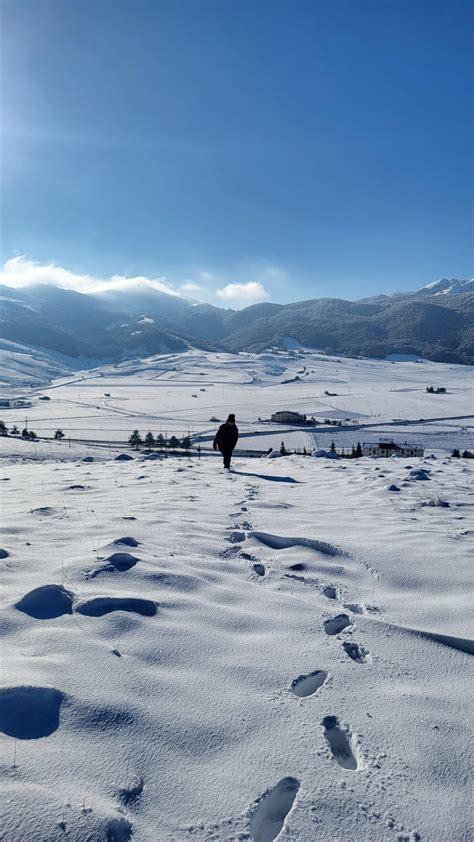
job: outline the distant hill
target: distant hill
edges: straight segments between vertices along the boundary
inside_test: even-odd
[[[394,353],[413,354],[437,361],[474,364],[474,280],[440,279],[415,292],[390,296],[380,295],[355,301],[332,298],[315,299],[284,305],[269,303],[256,304],[239,311],[202,304],[144,286],[117,292],[86,295],[47,285],[38,285],[18,290],[0,286],[0,337],[30,347],[62,353],[70,357],[117,361],[129,357],[181,351],[192,345],[208,349],[260,352],[270,347],[284,347],[289,338],[300,344],[318,348],[327,353],[382,357]]]

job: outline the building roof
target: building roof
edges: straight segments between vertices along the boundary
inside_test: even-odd
[[[419,444],[415,444],[406,442],[399,443],[395,443],[392,441],[379,441],[377,442],[363,442],[363,447],[376,447],[380,449],[399,449],[403,447],[407,448],[416,449],[423,449],[423,445]]]

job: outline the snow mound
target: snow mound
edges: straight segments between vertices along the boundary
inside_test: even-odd
[[[97,597],[83,600],[75,606],[75,611],[86,616],[99,617],[115,611],[122,611],[140,614],[143,616],[155,616],[157,612],[157,604],[151,600],[128,597]]]
[[[255,538],[266,546],[276,550],[285,549],[297,546],[307,547],[326,555],[333,556],[345,555],[344,551],[335,545],[314,539],[310,539],[302,537],[286,537],[258,531],[254,531],[250,533],[251,537]]]
[[[123,545],[136,548],[135,547],[139,546],[140,542],[132,536],[126,536],[121,538],[115,539],[114,544],[119,545]]]
[[[320,458],[339,459],[338,454],[333,451],[329,450],[323,450],[321,449],[313,451],[312,456],[316,458]]]
[[[429,471],[421,468],[412,468],[409,472],[405,478],[405,481],[412,481],[410,480],[419,481],[426,481],[430,480]]]
[[[449,502],[445,501],[445,500],[439,497],[433,498],[424,498],[419,501],[420,506],[425,507],[436,507],[449,508],[450,506]]]
[[[71,591],[66,590],[63,586],[51,584],[38,587],[25,595],[15,606],[20,611],[28,615],[37,619],[52,619],[67,614],[72,614],[72,606],[74,595]]]
[[[51,735],[58,728],[60,708],[64,698],[62,693],[56,689],[52,688],[32,686],[5,687],[0,689],[0,730],[7,735],[22,740],[37,739]]]

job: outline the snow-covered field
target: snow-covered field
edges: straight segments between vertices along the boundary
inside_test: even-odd
[[[66,361],[39,358],[37,370],[28,355],[3,347],[4,381],[0,397],[19,397],[32,406],[0,409],[7,427],[27,425],[46,441],[0,438],[0,567],[2,584],[0,722],[1,841],[8,842],[187,842],[334,842],[468,842],[474,825],[469,806],[469,705],[473,636],[470,600],[474,546],[474,461],[449,457],[452,447],[474,449],[472,368],[423,362],[338,359],[300,351],[229,355],[194,351],[72,373]],[[293,456],[273,459],[235,456],[232,473],[223,472],[220,457],[207,451],[218,424],[231,410],[238,415],[241,453],[286,444],[287,448],[342,447],[384,436],[425,445],[425,459],[334,460]],[[202,445],[202,458],[132,454],[125,444],[132,429],[172,435],[189,434]],[[295,409],[319,419],[343,419],[345,427],[292,428],[265,422],[276,409]],[[444,396],[425,393],[430,385],[447,387]],[[65,432],[64,442],[48,440],[59,427]]]
[[[269,459],[235,458],[233,473],[223,473],[218,457],[193,458],[77,460],[80,447],[60,450],[73,461],[57,461],[54,444],[25,445],[3,439],[1,457],[2,688],[0,692],[2,839],[6,842],[98,842],[102,840],[158,842],[216,842],[290,840],[301,842],[422,840],[432,842],[472,839],[469,797],[469,695],[473,646],[469,596],[474,545],[474,465],[468,460],[443,458],[336,461],[297,457]],[[12,445],[21,456],[8,455]]]
[[[41,436],[52,436],[57,428],[62,428],[67,438],[125,444],[132,430],[138,428],[143,436],[149,429],[155,434],[182,436],[188,434],[206,446],[215,434],[217,422],[209,419],[225,419],[230,410],[236,413],[241,436],[239,446],[251,450],[265,450],[278,447],[283,439],[288,449],[328,448],[333,437],[338,447],[350,447],[360,441],[389,436],[396,441],[412,441],[435,449],[470,448],[474,447],[474,380],[472,367],[412,360],[386,361],[330,357],[308,350],[231,355],[194,351],[125,362],[118,365],[71,373],[41,389],[36,385],[18,388],[19,355],[0,349],[6,382],[0,388],[0,397],[18,396],[31,402],[31,406],[0,410],[0,415],[10,428],[15,423],[21,430],[25,422]],[[321,427],[301,429],[265,423],[272,413],[283,409],[297,410],[322,422],[327,419],[344,421],[345,427]],[[445,386],[447,394],[427,394],[426,386]]]

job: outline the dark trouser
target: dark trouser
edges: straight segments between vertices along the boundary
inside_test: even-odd
[[[231,459],[232,453],[232,449],[229,449],[219,448],[221,453],[223,457],[224,464],[224,468],[230,468]]]

